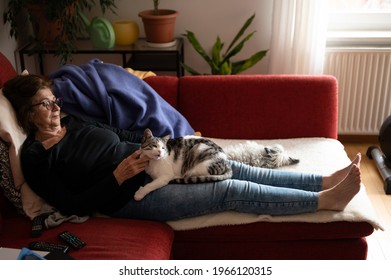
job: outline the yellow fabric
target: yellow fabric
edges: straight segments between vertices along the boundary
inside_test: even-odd
[[[153,72],[149,71],[143,71],[135,70],[131,68],[128,67],[124,69],[126,69],[126,70],[136,76],[141,79],[144,79],[148,77],[155,76],[157,75]]]

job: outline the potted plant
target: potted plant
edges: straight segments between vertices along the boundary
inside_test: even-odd
[[[175,44],[174,34],[176,17],[180,14],[175,10],[163,9],[159,9],[159,0],[153,0],[154,8],[155,9],[142,11],[137,15],[142,19],[144,27],[145,34],[147,42],[157,46],[160,44],[167,46],[171,44]]]
[[[8,5],[3,14],[3,18],[4,24],[10,23],[10,36],[17,39],[19,30],[26,30],[26,25],[31,23],[33,30],[33,39],[37,44],[37,48],[43,51],[49,47],[56,49],[56,56],[60,56],[62,64],[66,63],[75,49],[75,42],[77,38],[83,31],[85,26],[80,15],[79,11],[91,10],[92,7],[99,4],[103,14],[108,10],[115,12],[116,7],[114,1],[116,0],[25,0],[8,0]],[[23,11],[27,11],[28,17],[28,21],[19,21],[19,14]]]
[[[201,45],[195,34],[189,30],[184,35],[193,47],[209,65],[211,69],[211,74],[218,75],[222,75],[237,74],[253,66],[266,56],[268,50],[261,50],[246,59],[234,62],[231,61],[231,58],[239,53],[242,49],[244,45],[253,35],[255,31],[252,32],[246,36],[239,42],[238,42],[254,19],[255,14],[248,19],[239,31],[224,53],[223,52],[224,43],[222,43],[219,36],[217,38],[214,44],[210,56]],[[189,66],[185,64],[183,64],[186,71],[193,75],[202,75],[200,73]]]

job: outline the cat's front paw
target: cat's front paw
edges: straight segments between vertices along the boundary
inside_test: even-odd
[[[143,191],[143,187],[140,187],[138,191],[137,190],[134,196],[134,199],[137,201],[141,201],[145,196],[146,195]]]

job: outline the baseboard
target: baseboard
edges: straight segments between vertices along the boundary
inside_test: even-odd
[[[378,143],[378,135],[338,135],[338,140],[342,142],[363,143]]]

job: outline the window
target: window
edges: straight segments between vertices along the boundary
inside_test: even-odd
[[[330,0],[330,7],[328,31],[328,45],[363,45],[361,44],[378,46],[391,45],[391,0]]]
[[[391,11],[391,0],[331,0],[330,3],[330,9],[333,11],[362,11],[366,12],[371,11],[384,11],[388,10]]]

